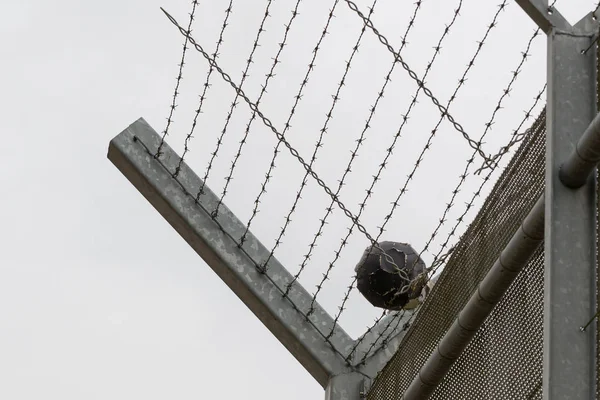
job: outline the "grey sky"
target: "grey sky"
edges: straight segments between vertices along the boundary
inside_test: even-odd
[[[0,183],[4,191],[0,235],[0,399],[176,399],[220,398],[293,399],[320,398],[322,390],[314,381],[105,157],[109,140],[142,115],[158,132],[164,129],[184,39],[159,10],[162,6],[186,26],[191,1],[120,0],[85,2],[73,1],[13,1],[5,3],[0,18],[2,58],[0,81],[4,147]],[[434,229],[471,151],[460,134],[445,120],[381,239],[410,242],[420,251]],[[481,135],[535,28],[513,0],[492,30],[450,112],[476,141]],[[367,29],[347,77],[314,168],[334,191],[393,58]],[[347,61],[362,27],[360,19],[341,0],[294,118],[288,140],[309,160]],[[281,131],[333,1],[303,1],[261,109]],[[355,214],[417,86],[398,65],[340,196]],[[441,113],[421,94],[361,221],[375,235]],[[442,104],[446,103],[496,11],[496,2],[462,1],[462,10],[425,82]],[[485,140],[484,151],[493,154],[507,141],[545,82],[545,38],[541,35],[532,42],[531,53]],[[258,119],[254,124],[224,202],[244,221],[248,220],[276,142],[274,135]],[[303,169],[283,150],[252,229],[267,247],[272,247],[302,181]],[[295,274],[330,200],[310,179],[276,257]],[[218,62],[238,83],[267,2],[235,0]],[[235,94],[215,72],[203,114],[190,145],[187,161],[202,177]],[[421,77],[435,46],[459,1],[424,0],[402,55]],[[191,48],[168,144],[180,154],[209,65]],[[295,1],[274,0],[245,89],[252,99],[258,95]],[[312,293],[351,222],[336,208],[300,281]],[[367,239],[356,231],[338,262],[318,299],[331,314],[335,314]],[[236,109],[207,183],[219,195],[251,113],[242,100]],[[379,0],[373,16],[374,23],[397,50],[414,9],[414,2]],[[200,2],[193,36],[212,53],[228,1]],[[340,323],[351,336],[358,337],[380,312],[372,308],[354,290]],[[470,175],[424,261],[430,262],[482,179]],[[573,23],[594,7],[594,1],[558,1],[557,8]],[[370,0],[356,2],[366,13]]]

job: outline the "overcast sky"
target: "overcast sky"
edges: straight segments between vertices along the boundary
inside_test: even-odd
[[[197,399],[201,398],[310,399],[324,396],[320,387],[106,158],[109,140],[142,116],[160,133],[165,127],[184,39],[159,9],[160,5],[187,26],[192,1],[116,0],[97,2],[4,1],[0,16],[1,70],[0,81],[3,150],[1,184],[4,193],[0,217],[0,399]],[[321,128],[328,127],[313,168],[334,191],[394,59],[369,29],[364,34],[329,122],[326,116],[363,24],[359,18],[340,0],[287,135],[292,145],[309,161]],[[501,2],[423,0],[401,55],[421,78],[446,25],[460,2],[462,7],[425,82],[436,97],[446,105]],[[381,239],[409,242],[420,252],[435,228],[472,150],[459,132],[444,119]],[[471,137],[479,140],[536,27],[512,0],[490,34],[449,111]],[[260,109],[282,130],[334,0],[302,1]],[[339,196],[355,215],[418,86],[400,66],[396,67]],[[441,114],[422,92],[360,221],[375,236]],[[484,152],[494,153],[507,142],[545,82],[545,38],[541,35],[532,42],[530,54],[485,139]],[[258,120],[254,122],[224,201],[242,221],[247,222],[276,144],[275,136]],[[282,151],[252,229],[266,247],[273,247],[305,173],[288,152]],[[310,178],[281,245],[274,254],[292,273],[296,273],[331,199]],[[268,2],[234,0],[217,62],[238,83]],[[215,72],[185,160],[203,177],[235,94]],[[297,1],[273,0],[244,89],[253,100],[257,98]],[[209,66],[193,48],[189,51],[168,143],[181,155]],[[331,215],[311,259],[299,280],[312,294],[352,222],[337,209]],[[333,268],[317,300],[334,315],[352,278],[354,266],[369,241],[357,231]],[[208,186],[220,195],[251,114],[246,103],[239,101],[207,180]],[[372,21],[398,50],[415,6],[413,1],[379,0]],[[212,54],[229,1],[199,1],[193,35]],[[483,177],[471,174],[483,161],[477,157],[445,223],[423,257],[430,264]],[[339,323],[353,337],[359,337],[380,313],[353,291]],[[556,7],[573,23],[593,8],[594,1],[560,1]],[[356,1],[365,14],[372,0]]]

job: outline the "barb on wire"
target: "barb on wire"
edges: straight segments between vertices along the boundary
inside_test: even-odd
[[[328,129],[329,124],[333,116],[333,113],[340,99],[340,94],[343,86],[345,85],[352,62],[357,53],[367,27],[363,25],[359,35],[346,64],[342,77],[339,82],[335,93],[332,97],[333,101],[328,111],[323,125],[319,132],[320,134],[314,148],[309,165],[311,169],[316,160],[318,152],[323,146],[323,138]],[[291,217],[295,211],[304,190],[308,182],[309,174],[307,170],[303,178],[291,208],[285,218],[284,224],[268,257],[265,262],[265,267],[279,245],[291,221]],[[369,10],[369,17],[373,14],[378,0],[374,0]],[[311,302],[307,314],[309,317],[314,311],[314,302]],[[339,192],[338,191],[334,195],[337,199]],[[334,209],[330,205],[329,210]],[[317,287],[317,293],[321,288]]]
[[[303,167],[335,202],[338,207],[343,211],[345,215],[355,223],[359,231],[365,235],[373,245],[377,244],[375,240],[357,218],[333,192],[319,176],[308,164],[299,153],[275,127],[272,122],[268,119],[248,97],[242,89],[235,84],[229,74],[223,71],[221,67],[216,62],[204,49],[201,45],[199,45],[190,35],[189,41],[214,68],[220,73],[223,78],[242,98],[247,103],[251,110],[257,114],[263,122],[276,136],[286,147],[291,154],[298,160]],[[184,35],[189,35],[168,12],[161,8],[167,17],[180,31]]]
[[[216,158],[228,129],[231,119],[238,104],[240,93],[236,92],[235,96],[231,104],[222,129],[215,148],[211,155],[208,165],[196,198],[198,198],[203,194],[205,186],[209,177],[215,158]],[[256,51],[259,46],[259,41],[261,36],[264,31],[264,26],[266,19],[270,16],[269,11],[272,4],[272,0],[268,0],[264,13],[249,55],[246,61],[246,65],[239,83],[237,86],[241,89],[249,75],[250,66],[253,62],[253,58]],[[227,191],[228,182],[233,178],[229,176],[224,190]],[[219,209],[220,204],[212,211],[216,215]]]
[[[179,68],[171,104],[169,108],[169,113],[166,126],[162,134],[161,140],[154,156],[157,159],[161,154],[162,148],[164,147],[165,139],[169,132],[169,129],[173,120],[173,116],[175,109],[177,106],[176,102],[178,97],[180,84],[183,77],[183,69],[185,64],[185,60],[189,42],[188,35],[186,35],[183,46],[181,59],[179,64]],[[196,9],[198,4],[198,0],[192,0],[192,7],[188,24],[187,32],[191,33],[191,29],[194,19]]]
[[[384,97],[385,91],[391,79],[391,75],[397,65],[397,61],[394,60],[384,80],[382,87],[378,91],[374,103],[370,108],[369,114],[356,145],[354,149],[351,151],[351,155],[338,185],[335,195],[338,196],[345,183],[345,179],[350,172],[353,162],[357,156],[360,148],[366,139],[366,131],[370,128],[370,124],[379,104],[380,100]],[[333,209],[334,203],[333,200],[326,209],[325,215],[321,218],[319,227],[309,247],[308,252],[304,256],[298,271],[287,285],[285,294],[287,295],[293,284],[297,281],[307,265],[313,251],[317,244],[318,238],[322,236],[324,227],[329,216]],[[401,53],[407,43],[407,38],[409,33],[412,29],[418,12],[421,8],[422,0],[418,0],[406,30],[402,38],[402,44],[399,51]],[[329,270],[325,274],[322,284],[327,278]],[[330,264],[331,269],[334,264]]]
[[[298,8],[301,0],[298,0],[293,11],[290,19],[285,26],[284,36],[278,47],[278,50],[269,71],[266,75],[266,79],[261,88],[256,104],[258,106],[264,95],[267,91],[268,86],[271,80],[275,75],[274,70],[281,62],[279,58],[286,44],[289,32],[290,29],[298,13]],[[246,126],[243,138],[240,142],[237,153],[234,157],[228,176],[226,178],[226,183],[224,187],[215,209],[215,213],[218,213],[219,209],[222,204],[227,192],[228,187],[232,179],[232,177],[243,148],[246,142],[252,125],[256,118],[256,112],[253,112],[249,121]]]
[[[195,112],[191,128],[186,137],[184,143],[184,149],[174,173],[174,177],[178,176],[181,170],[185,157],[189,151],[189,143],[197,125],[197,121],[202,111],[207,92],[210,87],[211,78],[214,71],[214,67],[210,66],[206,78],[200,98],[199,104],[195,111]],[[215,50],[212,55],[215,59],[218,57],[220,48],[224,40],[223,38],[225,30],[228,25],[228,21],[232,10],[232,0],[231,0],[228,7],[225,11],[225,15],[217,42],[215,48]],[[196,201],[200,198],[197,196]]]
[[[491,168],[493,165],[493,161],[482,151],[480,142],[475,142],[467,133],[464,129],[452,116],[448,111],[425,85],[424,81],[418,77],[418,76],[388,42],[387,38],[380,33],[374,26],[370,19],[361,12],[353,1],[349,0],[345,0],[351,10],[355,12],[367,25],[375,34],[381,43],[389,50],[408,73],[411,78],[421,87],[423,91],[431,100],[441,113],[442,117],[445,117],[464,138],[468,143],[480,156],[484,161],[487,168]]]
[[[284,140],[285,135],[290,128],[292,119],[296,112],[296,109],[302,97],[305,88],[308,82],[309,78],[315,67],[315,61],[321,47],[323,41],[328,32],[329,26],[333,18],[335,9],[340,0],[335,0],[331,8],[324,28],[322,29],[321,34],[312,52],[313,56],[308,65],[308,68],[297,93],[294,97],[295,100],[284,126],[280,139],[274,149],[272,158],[269,167],[254,203],[250,218],[246,224],[245,230],[240,239],[240,243],[244,244],[252,224],[258,213],[258,209],[262,196],[266,193],[268,185],[271,179],[277,157],[280,151],[279,149]],[[289,291],[286,291],[286,296]]]

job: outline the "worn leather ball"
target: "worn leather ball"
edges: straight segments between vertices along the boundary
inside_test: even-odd
[[[426,280],[423,274],[426,270],[426,266],[417,253],[409,244],[389,241],[380,242],[377,246],[370,246],[365,250],[361,259],[355,268],[358,290],[373,306],[394,311],[401,310],[409,301],[418,297],[425,286]],[[408,285],[409,289],[405,293],[401,292],[402,288]]]

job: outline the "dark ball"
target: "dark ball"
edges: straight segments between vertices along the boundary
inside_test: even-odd
[[[376,246],[367,248],[355,269],[358,289],[361,293],[373,306],[390,310],[401,310],[411,299],[415,299],[420,295],[426,280],[422,279],[416,281],[416,284],[410,285],[416,279],[427,270],[424,263],[410,244],[386,241],[380,243]],[[410,284],[409,290],[401,294],[402,288]]]

